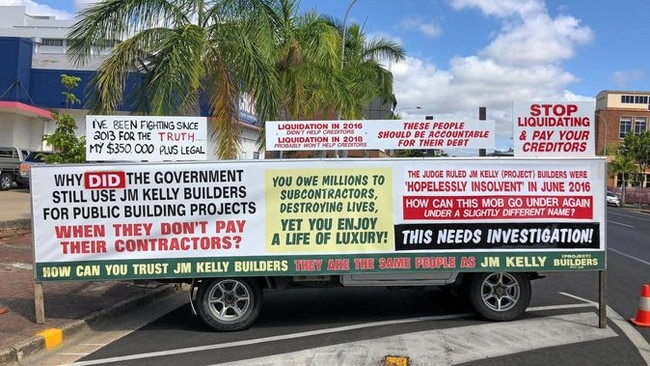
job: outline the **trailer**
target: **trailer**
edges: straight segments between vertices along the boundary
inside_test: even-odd
[[[327,288],[374,286],[397,287],[442,286],[464,296],[479,316],[496,322],[517,319],[527,308],[532,296],[531,281],[550,271],[601,271],[605,269],[605,159],[596,157],[552,158],[381,158],[122,163],[34,166],[31,171],[35,276],[37,285],[52,281],[150,280],[190,283],[189,300],[200,319],[216,331],[238,331],[251,326],[261,312],[264,292],[309,287]]]

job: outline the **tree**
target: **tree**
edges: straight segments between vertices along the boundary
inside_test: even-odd
[[[384,104],[393,98],[393,80],[392,73],[385,68],[380,62],[397,62],[405,59],[405,50],[398,43],[381,38],[375,38],[368,40],[362,29],[358,24],[354,23],[347,27],[331,17],[323,17],[339,30],[343,44],[341,59],[341,67],[344,75],[349,81],[350,90],[353,97],[353,104],[349,106],[340,105],[338,109],[340,119],[355,120],[365,118],[364,109],[375,99],[380,97]],[[340,156],[347,157],[347,151],[342,151]]]
[[[380,38],[367,39],[361,27],[354,22],[346,29],[344,53],[342,65],[344,76],[350,80],[355,103],[349,108],[340,109],[342,118],[351,120],[364,118],[363,112],[365,108],[374,98],[381,98],[383,102],[389,101],[393,95],[393,80],[392,73],[385,68],[380,62],[398,62],[404,60],[405,54],[404,48],[395,42]],[[338,26],[342,34],[343,28]]]
[[[53,112],[53,118],[56,122],[56,127],[54,133],[44,135],[43,139],[53,150],[52,154],[43,155],[43,160],[47,163],[80,163],[85,162],[86,144],[85,137],[78,137],[75,132],[77,128],[75,119],[70,114]],[[72,90],[76,88],[81,80],[79,77],[75,77],[61,74],[61,82],[64,88],[63,95],[66,108],[70,108],[74,104],[80,103],[80,100],[73,94]]]
[[[280,91],[282,96],[281,119],[288,120],[299,118],[311,117],[317,113],[341,107],[348,108],[352,107],[354,99],[350,92],[349,80],[344,78],[340,65],[340,37],[337,29],[324,19],[314,12],[309,12],[301,16],[297,16],[296,0],[280,0],[281,9],[276,49],[274,53],[274,65],[280,81]]]
[[[147,100],[148,114],[159,115],[198,113],[200,98],[206,96],[212,137],[217,141],[217,155],[224,159],[237,158],[239,151],[239,120],[236,106],[242,93],[254,94],[258,118],[263,121],[277,117],[277,108],[281,104],[277,73],[272,64],[279,10],[275,0],[219,0],[208,2],[201,0],[105,0],[91,5],[81,12],[79,20],[68,35],[69,57],[77,64],[83,64],[107,45],[115,44],[108,57],[101,65],[89,85],[94,89],[89,102],[90,113],[109,114],[117,110],[123,100],[127,77],[137,65],[143,76],[142,84],[132,92],[134,100]]]
[[[638,134],[631,133],[626,135],[623,142],[620,146],[619,150],[621,154],[630,158],[634,161],[637,167],[637,173],[634,180],[635,185],[639,185],[643,183],[646,170],[650,164],[650,132],[646,131]]]
[[[614,177],[621,175],[622,179],[622,204],[626,204],[625,203],[626,181],[629,174],[634,173],[636,169],[636,164],[631,156],[616,152],[618,153],[615,156],[613,161],[608,164],[608,170],[610,175]]]

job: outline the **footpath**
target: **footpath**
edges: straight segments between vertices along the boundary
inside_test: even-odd
[[[21,359],[37,352],[51,349],[71,336],[132,308],[145,304],[174,292],[176,288],[172,285],[153,282],[141,284],[127,281],[76,282],[72,281],[43,283],[45,318],[44,324],[37,324],[35,313],[33,260],[31,224],[31,204],[29,191],[24,189],[14,189],[0,192],[0,365],[18,365]]]

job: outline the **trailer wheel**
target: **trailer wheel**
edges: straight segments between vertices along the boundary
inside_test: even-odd
[[[1,173],[0,176],[0,190],[5,191],[5,190],[9,190],[12,186],[14,181],[13,174],[9,173]]]
[[[483,273],[472,276],[469,286],[469,297],[473,308],[479,315],[486,319],[496,321],[506,321],[514,319],[524,313],[530,302],[532,294],[529,276],[524,273],[495,272],[493,273]]]
[[[219,278],[205,281],[200,285],[197,294],[197,302],[196,311],[200,318],[209,326],[217,331],[237,331],[246,329],[252,325],[259,315],[262,307],[262,290],[258,282],[252,278]]]

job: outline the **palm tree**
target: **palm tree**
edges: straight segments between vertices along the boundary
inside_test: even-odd
[[[144,71],[142,84],[134,91],[136,101],[146,97],[148,113],[154,115],[198,113],[200,96],[207,96],[208,113],[212,135],[217,141],[217,155],[224,159],[236,159],[239,149],[237,103],[243,92],[255,95],[257,117],[262,121],[276,117],[280,99],[277,73],[272,62],[278,18],[277,0],[218,0],[214,1],[196,0],[106,0],[94,4],[85,9],[69,34],[69,55],[74,63],[83,64],[109,42],[120,40],[100,67],[90,84],[95,89],[89,104],[90,113],[111,113],[121,105],[128,74],[134,72],[134,64]]]
[[[280,80],[280,90],[282,97],[281,116],[283,120],[311,117],[316,113],[332,109],[337,109],[341,106],[352,108],[353,98],[350,92],[348,80],[344,78],[340,68],[339,52],[340,48],[340,38],[338,30],[313,11],[300,16],[297,15],[296,0],[280,0],[281,9],[280,22],[278,29],[278,42],[275,52],[275,68]]]
[[[397,62],[405,59],[405,50],[398,43],[382,38],[368,39],[359,25],[354,23],[344,29],[344,25],[332,17],[324,16],[323,18],[338,29],[343,42],[341,61],[341,67],[344,75],[349,81],[350,91],[353,97],[351,106],[341,105],[337,108],[340,118],[349,120],[364,119],[364,110],[374,99],[379,98],[385,103],[393,98],[393,80],[392,73],[379,62]],[[340,156],[347,157],[347,151],[342,151]]]
[[[634,160],[630,155],[624,153],[619,149],[613,160],[608,164],[608,170],[610,175],[614,177],[621,175],[622,179],[622,194],[621,196],[622,200],[622,204],[625,204],[625,197],[627,181],[627,176],[635,172],[637,167],[637,165]]]
[[[650,132],[646,131],[639,133],[631,133],[626,135],[623,142],[619,147],[618,153],[627,157],[635,163],[637,170],[634,178],[634,184],[637,188],[639,193],[639,199],[638,203],[640,208],[641,202],[641,188],[646,182],[646,172],[650,163]]]
[[[381,38],[368,39],[359,25],[354,23],[347,27],[343,59],[343,73],[350,80],[355,103],[351,108],[341,108],[341,117],[345,119],[364,119],[363,110],[376,98],[381,98],[383,102],[389,101],[393,95],[393,80],[392,73],[380,62],[398,62],[405,59],[405,51],[403,47],[395,42]]]

